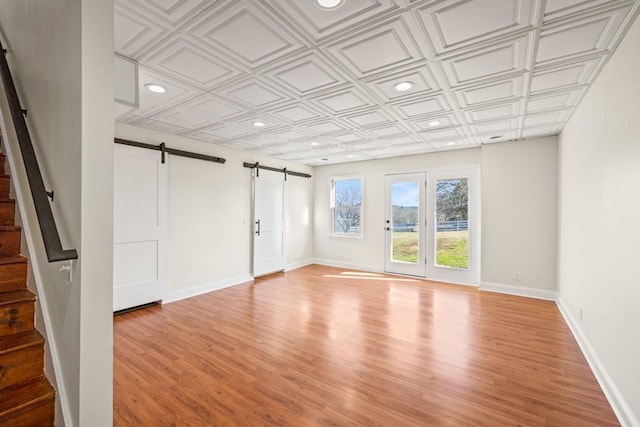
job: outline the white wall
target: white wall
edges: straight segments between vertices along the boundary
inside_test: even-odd
[[[482,288],[509,291],[511,287],[527,288],[532,296],[555,298],[556,284],[557,237],[557,161],[558,139],[556,136],[510,143],[499,143],[482,146]],[[519,272],[520,280],[514,279],[514,272]]]
[[[482,173],[481,198],[482,213],[481,288],[546,298],[553,298],[555,294],[556,271],[557,173],[557,137],[550,137],[518,142],[486,145],[480,148],[387,159],[315,167],[315,257],[320,262],[375,271],[384,271],[384,214],[385,210],[384,175],[392,173],[424,171],[430,169],[481,164]],[[364,177],[364,239],[330,237],[330,177],[361,173]],[[521,281],[512,281],[513,271],[520,271]]]
[[[251,216],[252,196],[252,170],[243,167],[243,161],[252,163],[259,161],[265,165],[313,174],[312,167],[301,165],[207,143],[121,123],[116,123],[116,137],[152,144],[163,142],[169,147],[226,158],[225,165],[169,155],[169,301],[225,286],[250,280],[251,266],[250,262],[252,230]],[[285,185],[286,211],[285,248],[287,265],[291,266],[312,261],[313,256],[313,229],[312,225],[313,193],[313,179],[290,176]]]
[[[561,305],[579,337],[620,418],[628,425],[640,426],[640,370],[637,365],[640,360],[640,271],[638,243],[640,239],[640,141],[640,78],[640,20],[637,20],[586,95],[560,136],[559,288]]]

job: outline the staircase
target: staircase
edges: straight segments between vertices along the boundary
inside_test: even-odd
[[[52,426],[54,422],[55,391],[43,374],[44,354],[44,339],[34,327],[35,295],[27,289],[27,258],[21,255],[21,228],[15,225],[15,200],[9,199],[10,178],[4,172],[5,158],[4,154],[0,154],[0,426],[23,427],[31,427]]]

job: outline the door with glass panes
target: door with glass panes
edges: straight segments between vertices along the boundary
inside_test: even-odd
[[[385,271],[389,273],[411,275],[441,281],[468,284],[477,284],[479,280],[479,168],[469,167],[407,174],[386,175],[385,260]]]

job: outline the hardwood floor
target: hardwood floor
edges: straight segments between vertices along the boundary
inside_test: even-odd
[[[311,266],[185,300],[116,316],[114,320],[115,360],[114,425],[184,426],[407,426],[452,425],[494,426],[507,425],[600,426],[619,425],[577,345],[554,303],[479,291],[474,288],[319,266]]]

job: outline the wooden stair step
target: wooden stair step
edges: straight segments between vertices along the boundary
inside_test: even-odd
[[[11,256],[20,254],[21,249],[21,227],[14,225],[0,225],[0,257]]]
[[[0,337],[23,332],[30,330],[34,328],[35,303],[35,295],[28,290],[13,291],[15,292],[0,293]]]
[[[28,259],[21,255],[15,255],[13,256],[0,257],[0,293],[26,289],[27,265]]]
[[[3,173],[4,174],[0,174],[0,198],[5,199],[5,198],[9,198],[10,184],[10,176]]]
[[[4,389],[0,390],[0,426],[52,426],[54,422],[55,396],[55,391],[47,379],[42,374],[40,376]]]
[[[0,389],[40,376],[43,371],[44,347],[44,339],[35,329],[28,331],[6,336],[0,338]]]
[[[14,225],[15,221],[15,200],[7,198],[0,198],[0,225]]]
[[[5,162],[6,158],[5,154],[1,153],[0,154],[0,174],[4,174],[5,172]]]

